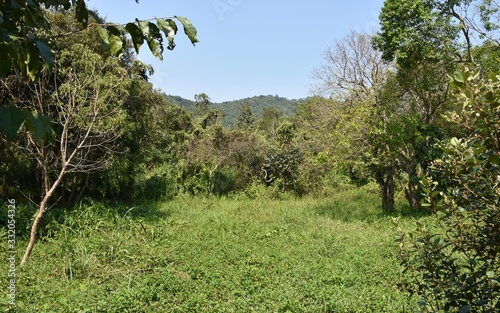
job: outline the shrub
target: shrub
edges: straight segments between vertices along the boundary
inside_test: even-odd
[[[500,306],[500,165],[500,76],[494,75],[488,80],[479,79],[477,74],[467,72],[463,74],[455,74],[452,84],[457,92],[457,101],[460,105],[460,110],[450,115],[449,120],[470,131],[466,138],[459,139],[453,138],[446,144],[441,146],[444,155],[432,163],[430,177],[423,180],[425,196],[425,204],[435,210],[435,222],[431,225],[419,225],[416,231],[401,234],[401,254],[404,266],[409,275],[405,282],[408,291],[419,294],[422,298],[420,305],[422,312],[434,311],[459,312],[500,312]]]

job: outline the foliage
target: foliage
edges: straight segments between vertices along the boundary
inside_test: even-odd
[[[481,79],[478,72],[455,73],[452,83],[456,91],[457,110],[449,115],[450,120],[470,130],[468,136],[460,139],[454,138],[440,146],[444,153],[442,157],[434,161],[431,168],[432,177],[424,180],[426,203],[436,211],[435,222],[429,226],[421,225],[408,237],[404,233],[401,235],[403,263],[410,276],[407,287],[410,292],[418,293],[423,299],[421,307],[422,311],[472,312],[495,312],[500,310],[500,265],[498,261],[500,250],[499,180],[500,168],[500,108],[500,76],[491,74],[489,79]]]
[[[374,35],[352,31],[340,39],[336,40],[332,46],[327,48],[323,54],[323,63],[318,67],[313,70],[312,75],[317,82],[312,88],[312,92],[316,95],[329,97],[344,102],[349,102],[353,104],[365,101],[374,101],[381,87],[387,79],[387,73],[392,69],[393,65],[389,62],[382,62],[381,53],[374,48],[371,42]]]
[[[41,74],[41,68],[37,57],[43,58],[46,66],[50,68],[54,63],[54,57],[49,41],[55,37],[72,35],[70,34],[62,34],[46,37],[38,31],[50,31],[51,23],[46,17],[49,9],[55,11],[67,11],[72,10],[76,19],[81,25],[81,30],[90,27],[97,27],[103,43],[114,55],[119,56],[124,52],[127,38],[123,35],[127,32],[137,54],[141,45],[146,42],[154,55],[161,59],[163,50],[163,38],[159,32],[163,32],[168,40],[168,49],[172,50],[175,46],[174,40],[178,27],[172,19],[156,19],[156,24],[150,21],[142,21],[138,20],[124,25],[120,25],[105,23],[93,10],[88,10],[86,4],[83,0],[71,1],[67,0],[55,1],[38,0],[24,2],[10,1],[2,2],[1,8],[0,30],[2,34],[0,44],[2,53],[0,57],[1,62],[0,77],[5,75],[13,68],[19,70],[21,74],[34,80]],[[194,45],[197,41],[196,30],[187,18],[175,17],[183,26],[186,34]]]
[[[495,42],[491,40],[487,40],[480,45],[473,48],[473,53],[475,57],[475,60],[480,66],[485,73],[496,73],[500,71],[500,68],[498,60],[500,57],[500,49],[499,45]]]
[[[193,44],[198,42],[196,30],[188,19],[179,16],[165,19],[157,18],[155,23],[148,20],[142,21],[137,19],[124,25],[105,23],[93,10],[88,10],[84,0],[71,1],[67,0],[55,1],[38,0],[34,1],[2,1],[0,5],[0,78],[15,72],[24,78],[36,81],[44,70],[50,71],[55,62],[54,52],[52,48],[51,40],[61,37],[68,37],[73,34],[92,27],[97,27],[104,48],[108,49],[114,55],[120,57],[125,51],[129,40],[137,53],[141,45],[146,42],[151,52],[158,58],[162,59],[163,45],[162,31],[168,40],[168,49],[172,50],[175,46],[174,40],[178,27],[173,19],[177,19],[183,26],[185,33]],[[0,114],[2,125],[0,129],[11,141],[23,124],[39,138],[49,139],[50,125],[48,118],[37,113],[10,106],[11,107],[1,107]],[[79,29],[74,30],[69,33],[50,34],[52,23],[47,17],[51,11],[71,12],[80,25]]]
[[[250,103],[246,102],[248,103],[243,103],[240,105],[240,109],[238,117],[238,121],[236,126],[239,128],[251,128],[254,126],[255,120]]]
[[[300,175],[300,166],[303,160],[302,155],[295,142],[297,135],[297,131],[295,125],[289,121],[283,121],[276,129],[275,147],[271,148],[271,151],[267,153],[263,163],[262,168],[265,174],[265,182],[268,184],[277,184],[284,191],[289,191],[291,190],[298,191],[298,182]]]
[[[214,125],[204,133],[193,136],[188,143],[188,150],[185,161],[182,165],[183,171],[183,182],[185,191],[195,194],[199,193],[225,195],[233,191],[242,191],[257,177],[261,177],[261,167],[263,156],[266,150],[266,145],[261,137],[245,129],[236,129],[232,130],[226,129],[219,125]]]
[[[459,26],[452,23],[454,17],[450,10],[454,10],[458,2],[469,2],[471,1],[427,0],[408,1],[392,0],[386,0],[380,14],[381,30],[373,40],[379,50],[383,51],[383,59],[390,61],[397,59],[399,64],[406,69],[412,62],[426,58],[436,61],[440,61],[456,54],[458,48],[456,44],[459,34]]]
[[[298,180],[300,176],[300,165],[302,161],[301,153],[296,149],[291,148],[284,151],[278,151],[267,155],[263,163],[263,169],[266,174],[265,180],[269,183],[276,183],[283,191],[290,190],[296,190]]]

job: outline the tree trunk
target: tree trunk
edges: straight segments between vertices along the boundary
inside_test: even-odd
[[[82,199],[89,185],[90,179],[90,173],[86,173],[85,181],[74,203],[79,203]]]
[[[395,209],[395,192],[394,171],[394,167],[392,164],[387,170],[387,176],[386,180],[387,190],[387,205],[385,209],[386,212],[393,212]]]
[[[49,190],[44,193],[42,201],[40,203],[38,213],[33,222],[30,234],[30,237],[28,245],[26,249],[23,257],[20,264],[22,266],[25,264],[31,253],[35,242],[39,224],[43,216],[47,209],[48,202],[54,193],[56,189],[60,184],[66,173],[66,169],[67,168],[63,167],[60,172],[58,177]],[[43,181],[48,182],[48,178]]]
[[[394,174],[394,166],[392,165],[384,169],[376,171],[376,180],[381,190],[382,206],[382,210],[385,212],[393,212],[395,209],[395,202],[394,197],[395,193]]]
[[[403,182],[401,182],[402,187],[404,191],[405,197],[407,200],[410,207],[411,208],[415,210],[419,210],[420,208],[420,196],[418,193],[418,184],[412,181],[412,177],[410,177],[410,178],[407,185],[405,186]]]
[[[420,196],[418,190],[419,182],[418,184],[419,171],[416,167],[416,164],[411,168],[407,168],[406,170],[409,176],[407,185],[404,181],[400,176],[401,175],[396,175],[403,191],[404,191],[405,197],[410,207],[415,210],[420,210]]]
[[[46,205],[44,201],[41,202],[44,204],[40,204],[39,210],[37,216],[36,216],[32,225],[29,242],[23,257],[20,264],[22,266],[25,264],[33,249],[36,238],[38,227],[42,217],[44,214],[46,210]],[[43,199],[46,200],[46,197]]]

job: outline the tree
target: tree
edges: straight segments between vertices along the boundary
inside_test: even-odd
[[[477,64],[474,45],[474,39],[486,39],[490,43],[499,44],[494,32],[498,29],[498,21],[495,20],[499,7],[496,1],[486,0],[424,0],[410,1],[386,0],[380,14],[380,21],[381,29],[373,39],[374,46],[382,52],[383,59],[389,62],[394,61],[398,64],[398,80],[404,91],[413,98],[414,104],[418,109],[424,123],[429,124],[443,112],[442,107],[447,101],[449,92],[448,75],[452,74],[459,65],[468,63]]]
[[[405,289],[422,297],[420,304],[422,312],[496,312],[500,310],[500,262],[498,262],[500,247],[500,221],[499,208],[500,190],[499,186],[500,166],[500,74],[491,74],[488,79],[482,79],[479,71],[467,71],[463,73],[457,72],[454,76],[452,84],[456,92],[455,96],[456,110],[448,115],[450,122],[457,123],[469,131],[464,138],[452,138],[440,146],[444,155],[434,161],[427,178],[423,179],[425,198],[425,205],[431,207],[436,213],[430,225],[419,225],[415,231],[407,232],[400,229],[401,255],[405,269],[409,274]]]
[[[27,143],[25,147],[40,166],[42,181],[42,190],[37,214],[33,222],[29,242],[21,263],[26,262],[34,246],[39,223],[47,210],[51,199],[67,175],[71,173],[88,173],[97,171],[105,168],[111,156],[122,150],[115,143],[125,129],[126,113],[123,108],[123,103],[127,96],[130,80],[125,69],[119,66],[117,59],[113,57],[105,59],[82,45],[76,44],[71,48],[60,53],[54,76],[41,76],[36,83],[29,83],[30,92],[21,99],[24,105],[29,104],[29,108],[51,117],[55,128],[53,142],[37,141],[31,132],[26,133]],[[51,89],[47,83],[52,80],[56,82]],[[12,106],[19,99],[12,99]]]
[[[325,62],[313,71],[313,77],[320,82],[313,87],[312,91],[321,94],[329,93],[331,98],[336,101],[335,113],[338,117],[335,139],[337,159],[341,162],[349,161],[351,170],[355,163],[363,165],[372,175],[380,186],[383,211],[390,211],[394,210],[394,183],[395,167],[394,152],[387,141],[390,137],[388,125],[390,117],[393,113],[389,97],[384,97],[383,89],[387,87],[387,81],[394,66],[382,60],[380,52],[372,47],[372,35],[358,33],[353,31],[346,37],[336,41],[334,45],[326,50],[324,56]]]
[[[137,201],[143,199],[156,199],[161,200],[175,195],[179,188],[179,174],[182,170],[180,163],[184,160],[187,152],[187,143],[193,130],[193,124],[192,115],[178,105],[168,102],[161,92],[153,89],[153,85],[141,77],[133,75],[129,91],[129,95],[124,104],[124,108],[127,113],[127,125],[118,143],[126,152],[114,155],[108,168],[104,171],[91,174],[86,195],[96,199],[118,199],[122,201]]]
[[[386,0],[380,14],[381,30],[374,39],[374,43],[383,53],[383,58],[388,61],[396,59],[401,67],[410,68],[421,60],[433,60],[437,62],[454,58],[456,62],[469,62],[474,63],[474,57],[472,53],[474,36],[477,35],[481,38],[490,40],[498,44],[495,34],[499,27],[496,15],[499,11],[498,2],[489,0],[424,0],[410,1]]]
[[[277,109],[272,107],[265,107],[262,112],[262,117],[258,120],[257,124],[258,128],[266,134],[270,138],[275,138],[276,134],[276,130],[283,116],[283,113]]]
[[[328,175],[334,171],[343,172],[345,163],[337,162],[335,160],[337,145],[332,144],[339,120],[339,116],[337,112],[338,105],[335,100],[318,97],[308,97],[298,108],[297,113],[293,119],[298,131],[298,146],[304,159],[302,164],[301,173],[301,188],[311,191],[329,182]]]
[[[319,82],[311,87],[311,93],[318,95],[327,95],[333,98],[341,101],[355,103],[368,98],[372,101],[376,102],[378,97],[377,93],[386,80],[386,73],[392,69],[393,65],[382,61],[380,52],[373,48],[371,42],[373,35],[360,33],[353,31],[341,39],[335,41],[334,45],[326,49],[323,55],[324,62],[318,67],[313,70],[312,77]]]
[[[458,68],[465,64],[482,63],[483,69],[492,68],[491,55],[495,55],[494,32],[499,27],[493,20],[499,6],[494,1],[472,0],[434,0],[402,1],[386,0],[380,14],[381,29],[373,39],[374,46],[382,52],[383,59],[389,62],[397,62],[397,71],[393,85],[399,88],[395,95],[395,101],[400,108],[407,111],[404,121],[405,127],[398,127],[402,135],[399,141],[400,152],[397,158],[400,170],[408,174],[408,183],[404,184],[401,175],[397,175],[411,207],[419,209],[418,182],[420,177],[437,151],[431,146],[434,140],[425,138],[442,138],[447,132],[449,136],[456,130],[440,117],[451,107],[450,96],[450,88],[448,77]],[[487,40],[488,44],[481,48],[473,47],[473,40],[475,35]]]
[[[209,106],[210,102],[210,98],[206,93],[195,94],[195,115],[198,121],[197,122],[200,126],[203,131],[213,125],[220,124],[224,115],[223,109],[210,109]]]
[[[95,12],[87,9],[85,1],[81,0],[72,1],[68,0],[53,1],[45,0],[33,1],[1,1],[0,6],[0,78],[12,72],[18,73],[21,77],[36,81],[44,70],[50,70],[54,64],[54,53],[51,47],[51,41],[60,37],[67,37],[91,27],[97,28],[104,47],[108,49],[116,56],[121,56],[124,52],[128,41],[130,40],[137,54],[144,41],[155,56],[161,59],[164,47],[161,32],[165,35],[168,41],[167,49],[171,50],[175,48],[174,38],[178,29],[174,19],[178,20],[184,27],[184,31],[194,45],[198,41],[196,30],[188,19],[178,16],[171,18],[156,18],[155,23],[150,20],[141,21],[137,19],[124,25],[105,23]],[[0,131],[11,141],[24,124],[28,130],[35,132],[35,137],[48,139],[51,133],[49,119],[37,113],[12,106],[0,106]],[[52,23],[46,18],[50,11],[71,10],[81,27],[69,33],[50,34]]]
[[[195,115],[201,117],[207,114],[209,110],[210,98],[207,94],[203,93],[199,93],[201,94],[197,94],[194,96],[195,102]]]
[[[224,195],[231,191],[244,189],[248,184],[252,182],[252,179],[261,175],[261,167],[264,151],[264,145],[261,137],[246,129],[239,129],[229,130],[218,124],[211,127],[201,136],[194,136],[189,143],[189,147],[186,158],[185,165],[188,177],[185,182],[185,185],[191,193],[204,192],[208,195]]]
[[[269,184],[274,183],[278,183],[282,191],[293,190],[297,191],[297,183],[300,176],[300,166],[303,160],[302,155],[294,142],[297,136],[297,131],[295,125],[289,121],[283,121],[278,127],[276,131],[276,140],[279,148],[270,149],[272,150],[266,156],[262,167],[265,174],[265,181]]]
[[[381,29],[373,39],[374,46],[382,52],[382,58],[390,63],[394,61],[398,64],[397,81],[403,94],[407,97],[406,102],[412,105],[424,124],[430,125],[443,111],[443,106],[447,103],[449,92],[448,75],[452,73],[459,62],[473,62],[471,51],[469,28],[465,23],[467,16],[458,13],[466,14],[467,10],[462,6],[471,1],[457,1],[439,0],[429,1],[424,0],[412,1],[400,1],[386,0],[380,14]],[[460,29],[462,29],[467,43],[465,55],[460,40]]]
[[[252,112],[252,108],[250,103],[246,102],[244,102],[240,104],[240,108],[237,123],[237,127],[240,128],[252,128],[255,122],[255,118]]]
[[[336,109],[338,105],[335,100],[330,99],[326,99],[322,97],[311,97],[299,106],[297,114],[293,119],[300,133],[299,137],[301,149],[313,158],[324,156],[329,156],[330,159],[334,154],[335,145],[332,145],[333,132],[337,127],[339,120],[338,113]]]

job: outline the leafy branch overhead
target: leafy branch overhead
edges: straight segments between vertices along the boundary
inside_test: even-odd
[[[161,60],[164,49],[162,32],[167,39],[167,49],[171,50],[175,48],[174,38],[178,30],[175,19],[183,25],[184,32],[193,45],[198,41],[196,29],[187,18],[178,16],[172,18],[162,19],[158,18],[142,21],[137,19],[124,25],[107,23],[101,19],[95,11],[88,9],[84,0],[46,0],[16,1],[0,1],[0,78],[12,74],[34,81],[38,79],[44,68],[50,70],[54,64],[54,53],[51,47],[51,40],[58,37],[66,37],[91,27],[97,27],[104,48],[108,50],[114,55],[119,57],[124,53],[127,41],[131,41],[136,52],[139,53],[139,48],[146,42],[153,55]],[[70,33],[55,35],[47,35],[51,29],[51,24],[47,18],[48,11],[72,10],[81,28]],[[3,122],[0,131],[11,140],[21,127],[30,123],[26,113],[20,109],[15,107],[7,109],[2,107],[0,111],[0,117]],[[46,139],[50,134],[50,123],[46,121],[45,127],[38,127],[34,130],[43,132],[37,133],[35,137]],[[11,118],[12,116],[22,117],[24,118]],[[89,22],[92,17],[93,22]]]
[[[112,54],[119,57],[124,51],[127,38],[125,34],[129,35],[136,53],[138,53],[141,46],[146,42],[153,55],[161,60],[164,49],[162,32],[168,41],[167,50],[173,50],[175,46],[174,38],[178,31],[178,27],[174,19],[178,20],[182,25],[185,33],[188,37],[193,45],[198,42],[197,34],[197,30],[187,18],[178,16],[174,16],[175,19],[169,18],[165,19],[155,18],[156,24],[149,20],[142,21],[137,19],[124,25],[109,24],[107,25],[99,21],[97,27],[105,49],[109,49]]]

